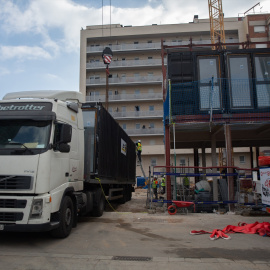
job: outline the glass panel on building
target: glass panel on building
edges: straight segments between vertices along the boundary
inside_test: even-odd
[[[229,66],[230,80],[230,88],[231,104],[231,108],[242,108],[251,107],[252,105],[251,95],[251,91],[249,71],[249,60],[248,56],[232,56],[230,57],[229,58],[229,63],[228,68]]]
[[[255,59],[255,65],[256,81],[257,101],[258,107],[269,107],[270,105],[270,57],[264,56],[256,56]]]
[[[199,80],[200,102],[200,109],[202,110],[217,109],[221,109],[220,92],[219,78],[218,57],[208,57],[206,58],[202,57],[198,59],[198,66]],[[213,77],[213,82],[212,80]]]
[[[151,158],[151,166],[157,166],[157,158]]]

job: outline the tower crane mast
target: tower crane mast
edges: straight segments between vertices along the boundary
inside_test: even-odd
[[[210,23],[210,25],[211,43],[214,44],[220,41],[221,43],[225,43],[225,39],[224,22],[224,16],[222,8],[222,0],[208,0],[209,15]],[[215,48],[215,46],[212,46],[213,51]],[[225,48],[225,45],[221,47]]]

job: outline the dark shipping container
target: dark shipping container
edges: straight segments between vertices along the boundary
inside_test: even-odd
[[[91,103],[86,103],[82,105],[85,133],[85,181],[92,183],[96,183],[98,178],[103,184],[107,183],[116,184],[116,183],[123,184],[135,184],[136,180],[136,151],[135,144],[127,134],[101,104]]]

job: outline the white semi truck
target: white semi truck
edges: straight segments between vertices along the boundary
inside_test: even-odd
[[[98,103],[83,103],[83,98],[81,93],[74,91],[26,91],[6,94],[0,102],[0,231],[50,231],[53,236],[60,238],[67,237],[76,225],[78,215],[102,216],[106,198],[110,200],[117,199],[123,203],[131,199],[135,184],[136,154],[134,143],[105,109]]]

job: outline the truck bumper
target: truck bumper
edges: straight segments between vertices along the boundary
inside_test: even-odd
[[[58,227],[59,226],[59,222],[47,222],[49,223],[39,224],[0,224],[0,234],[1,232],[1,231],[20,232],[36,232],[49,231],[54,229]]]

